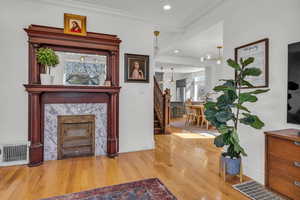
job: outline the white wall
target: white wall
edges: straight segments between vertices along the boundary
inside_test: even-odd
[[[239,130],[242,146],[244,146],[248,154],[244,159],[245,174],[263,183],[264,181],[264,166],[265,156],[264,152],[265,144],[264,136],[263,132],[267,130],[275,130],[293,127],[299,128],[299,126],[291,125],[286,123],[287,103],[287,64],[288,44],[295,42],[300,41],[300,26],[298,26],[300,17],[300,0],[294,0],[277,1],[271,0],[232,0],[226,2],[219,8],[202,19],[202,23],[207,24],[210,20],[214,24],[218,19],[224,21],[224,55],[228,58],[234,58],[234,48],[261,39],[266,38],[270,38],[270,66],[269,71],[271,92],[259,96],[259,101],[254,105],[248,104],[249,108],[265,122],[266,126],[261,130],[256,130],[241,125]],[[229,67],[225,67],[216,71],[216,75],[220,78],[224,78],[233,77],[233,71]]]
[[[87,16],[87,31],[111,34],[117,34],[123,42],[121,43],[120,64],[120,77],[122,89],[120,96],[120,152],[134,151],[153,148],[154,144],[153,133],[153,87],[152,78],[150,78],[152,84],[144,84],[124,83],[123,76],[124,62],[124,53],[130,53],[150,55],[152,61],[153,43],[152,26],[143,23],[118,17],[92,12],[85,10],[69,9],[65,7],[61,7],[20,0],[9,0],[0,2],[0,45],[0,71],[0,102],[0,143],[5,143],[17,141],[27,141],[27,122],[28,118],[27,95],[22,84],[27,83],[28,75],[28,55],[27,36],[23,29],[29,25],[34,24],[58,27],[63,27],[63,13],[73,13]],[[150,77],[153,76],[153,68],[151,63]]]
[[[300,7],[300,0],[294,0],[276,1],[272,0],[235,0],[235,12],[226,18],[224,25],[224,37],[225,55],[228,57],[233,57],[234,48],[241,45],[265,38],[270,38],[270,63],[269,68],[270,87],[271,91],[264,95],[260,95],[259,101],[255,106],[249,105],[255,114],[259,115],[266,125],[264,130],[275,130],[290,127],[286,122],[287,104],[287,66],[288,44],[293,42],[300,41],[300,27],[296,25],[299,24],[300,15],[299,11]],[[264,152],[264,135],[261,130],[254,130],[241,125],[240,134],[242,141],[242,145],[245,146],[249,156],[245,158],[246,166],[245,164],[247,174],[263,183],[264,177],[264,163],[265,159]],[[225,73],[230,73],[227,69]]]

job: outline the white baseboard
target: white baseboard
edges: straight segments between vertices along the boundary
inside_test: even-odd
[[[28,163],[28,161],[13,161],[9,162],[0,162],[0,167],[14,166],[21,165],[27,165]]]

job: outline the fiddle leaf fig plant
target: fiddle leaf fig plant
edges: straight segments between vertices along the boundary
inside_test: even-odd
[[[254,90],[254,86],[246,80],[247,77],[252,76],[260,76],[262,72],[259,68],[250,67],[248,66],[254,62],[253,56],[245,60],[241,59],[239,63],[231,59],[227,59],[227,64],[236,71],[236,79],[230,79],[222,80],[223,84],[215,87],[213,90],[221,94],[216,101],[210,101],[205,104],[205,114],[206,118],[221,134],[215,138],[214,143],[217,147],[227,147],[227,151],[222,155],[234,158],[240,158],[240,155],[247,156],[246,152],[240,145],[238,133],[238,127],[239,123],[258,129],[264,128],[264,123],[260,120],[258,116],[252,114],[250,110],[246,107],[245,103],[254,103],[258,101],[256,95],[268,92],[270,89],[260,89]],[[241,87],[251,88],[246,92],[242,92]]]
[[[47,70],[50,75],[51,67],[54,67],[59,64],[59,59],[54,50],[53,50],[49,48],[39,48],[36,55],[37,55],[37,62],[41,64],[45,67],[46,72],[47,72]]]

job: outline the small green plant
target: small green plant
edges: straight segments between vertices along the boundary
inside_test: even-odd
[[[222,147],[227,146],[227,152],[224,153],[225,156],[229,156],[232,158],[240,158],[241,154],[247,156],[246,151],[239,145],[238,126],[241,123],[252,127],[256,129],[261,129],[265,124],[260,120],[258,116],[251,114],[251,111],[243,104],[257,102],[258,98],[255,95],[270,91],[268,89],[264,90],[261,89],[253,90],[254,86],[249,82],[245,80],[246,77],[253,76],[258,76],[262,73],[260,69],[248,66],[255,61],[252,57],[245,60],[241,59],[239,63],[231,59],[227,59],[227,64],[236,71],[236,79],[221,80],[223,84],[215,87],[214,91],[221,93],[216,102],[210,101],[205,104],[205,115],[208,120],[222,134],[215,138],[214,143],[217,147]],[[240,87],[245,87],[252,88],[253,91],[247,90],[247,92],[242,92]]]
[[[45,71],[49,73],[50,75],[51,67],[54,67],[59,64],[59,59],[54,50],[53,50],[49,48],[39,48],[37,52],[37,59],[38,63],[42,64],[45,68]]]

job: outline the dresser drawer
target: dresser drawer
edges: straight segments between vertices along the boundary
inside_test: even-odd
[[[277,192],[294,200],[300,200],[300,180],[290,177],[286,176],[283,172],[275,170],[270,170],[269,177],[269,188]]]
[[[270,154],[268,157],[269,157],[269,169],[273,171],[280,171],[284,172],[287,176],[297,178],[295,179],[300,180],[300,160],[296,161],[292,161],[283,159]]]
[[[300,162],[300,143],[294,142],[289,140],[279,139],[281,138],[271,137],[269,135],[268,140],[268,153],[277,157],[278,158],[282,158],[282,159],[294,162],[296,161]]]

